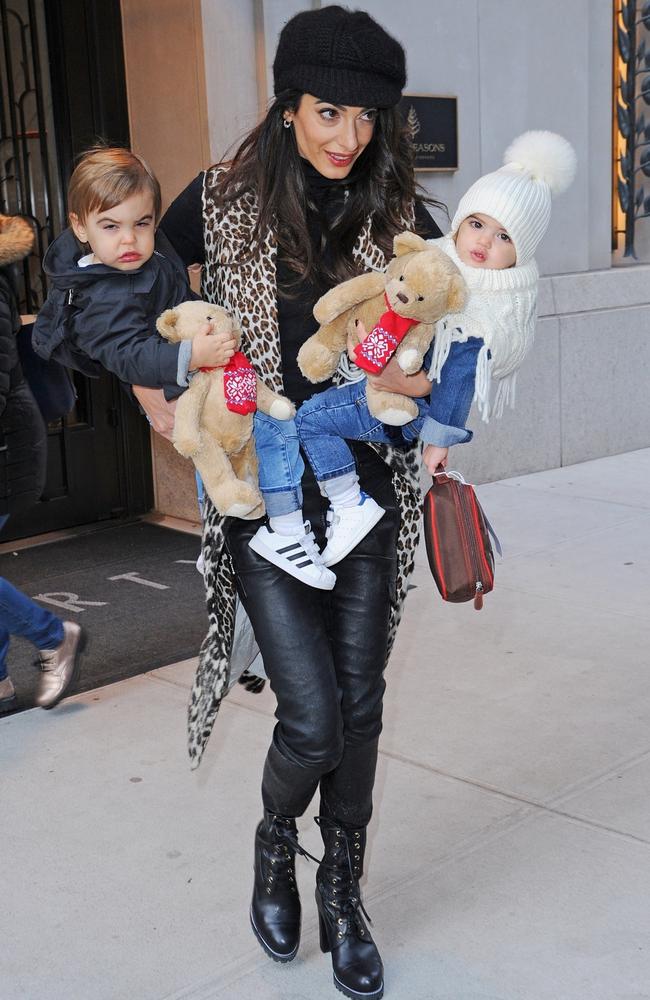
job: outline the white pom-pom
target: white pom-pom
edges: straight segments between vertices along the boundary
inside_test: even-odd
[[[571,144],[559,134],[548,131],[538,130],[524,133],[514,140],[505,152],[504,159],[504,166],[520,169],[528,173],[535,179],[547,183],[554,195],[560,194],[568,188],[574,179],[577,163],[576,154]]]

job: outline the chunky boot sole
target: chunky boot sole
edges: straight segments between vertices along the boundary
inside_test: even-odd
[[[249,912],[249,916],[252,930],[259,943],[267,955],[274,961],[281,964],[286,964],[295,959],[299,948],[300,940],[300,935],[295,947],[290,953],[279,953],[272,949],[266,942],[255,924],[251,907]]]
[[[333,982],[337,990],[352,1000],[380,1000],[384,994],[384,983],[375,991],[371,993],[361,993],[343,985],[337,978],[335,973],[333,973]]]
[[[352,1000],[380,1000],[384,994],[384,982],[375,991],[369,992],[362,992],[356,991],[342,983],[337,977],[336,973],[333,971],[333,983],[337,990]],[[320,949],[324,954],[332,951],[329,941],[326,924],[319,910],[318,912],[319,924]],[[317,889],[316,894],[316,900],[318,905],[320,895]]]

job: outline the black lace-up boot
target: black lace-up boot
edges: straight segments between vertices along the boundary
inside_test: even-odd
[[[365,828],[348,828],[324,817],[318,817],[317,822],[320,827],[325,847],[325,853],[317,872],[316,901],[319,915],[320,943],[322,952],[331,952],[334,983],[338,990],[353,1000],[369,998],[377,1000],[383,996],[384,986],[382,961],[366,924],[369,918],[361,902],[359,880],[362,875],[366,836]]]
[[[294,959],[299,947],[301,922],[301,907],[295,877],[295,854],[299,853],[316,860],[298,844],[295,819],[278,815],[265,810],[263,819],[258,825],[255,838],[254,886],[250,912],[251,925],[258,940],[269,956],[277,962],[286,963]]]

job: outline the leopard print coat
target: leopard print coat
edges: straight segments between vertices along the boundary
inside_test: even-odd
[[[223,167],[206,171],[203,192],[205,261],[202,297],[225,308],[237,319],[243,332],[242,348],[268,386],[279,393],[283,392],[276,296],[276,245],[273,234],[269,232],[254,259],[246,260],[246,253],[251,245],[257,210],[254,194],[246,193],[225,211],[216,209],[214,194]],[[208,500],[204,514],[203,549],[209,621],[208,632],[202,645],[188,711],[189,751],[192,768],[198,767],[222,700],[229,688],[229,659],[233,641],[236,601],[233,564],[224,542],[224,520]],[[409,449],[393,449],[380,445],[372,445],[389,465],[401,515],[398,543],[398,567],[395,596],[391,611],[387,659],[393,644],[413,566],[418,538],[421,501],[419,485],[419,448],[417,444]],[[385,255],[371,239],[368,220],[355,245],[355,259],[362,270],[383,270],[387,263]],[[405,220],[405,229],[413,225],[413,218]]]

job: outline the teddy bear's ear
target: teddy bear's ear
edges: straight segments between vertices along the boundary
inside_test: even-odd
[[[407,231],[394,236],[393,248],[395,256],[400,256],[407,253],[424,250],[430,248],[426,241],[415,233]]]
[[[173,342],[179,338],[176,330],[178,317],[178,310],[172,308],[164,311],[158,318],[156,322],[156,327],[159,333],[168,340]]]
[[[462,311],[466,303],[467,295],[467,288],[463,277],[459,274],[455,274],[450,279],[448,291],[447,311],[451,313]]]

